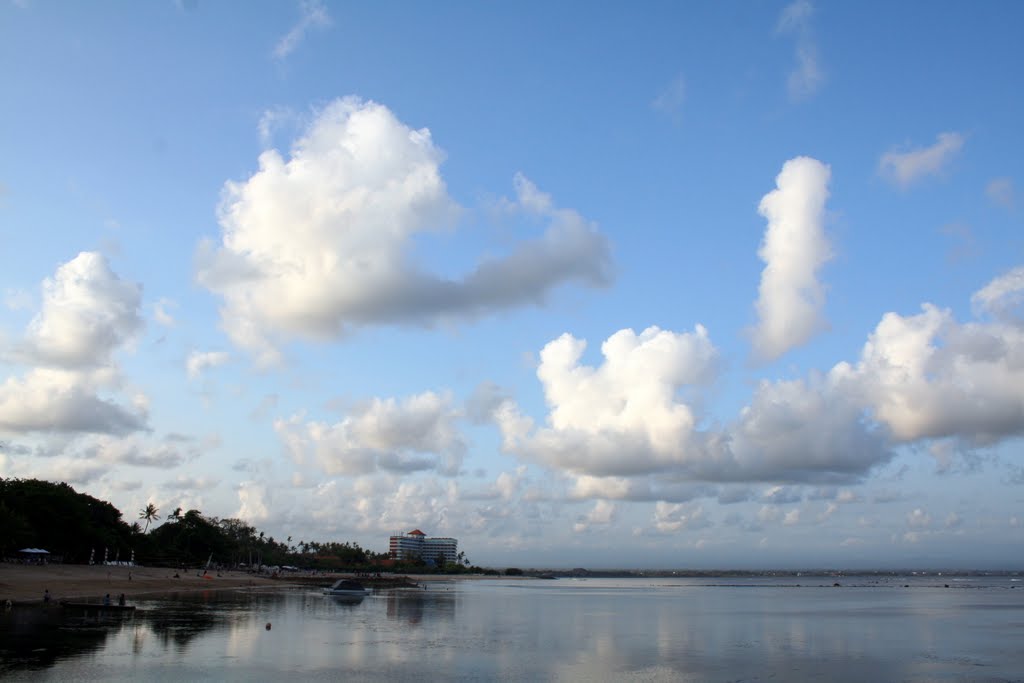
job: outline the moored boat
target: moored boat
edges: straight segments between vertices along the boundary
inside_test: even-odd
[[[367,591],[362,584],[357,581],[350,579],[338,579],[331,587],[324,589],[324,594],[331,596],[362,596],[366,595]]]

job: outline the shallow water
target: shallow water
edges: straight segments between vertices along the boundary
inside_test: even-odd
[[[1024,681],[1024,590],[1006,578],[987,579],[805,577],[734,580],[658,579],[522,581],[458,581],[429,584],[427,590],[382,591],[360,600],[333,599],[307,589],[207,592],[136,601],[136,615],[105,620],[60,611],[16,609],[0,618],[0,675],[9,680],[263,680],[287,678],[310,680],[408,680],[429,675],[449,680],[658,681],[820,680],[825,681]]]

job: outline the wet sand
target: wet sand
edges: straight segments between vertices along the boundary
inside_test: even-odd
[[[170,568],[105,566],[99,565],[27,565],[0,563],[0,603],[10,599],[13,603],[42,602],[44,591],[49,590],[52,601],[68,600],[97,599],[108,593],[115,599],[122,592],[128,597],[149,593],[224,589],[256,586],[279,585],[288,582],[241,572],[210,572],[207,579],[196,575],[196,570],[179,572],[180,578],[174,578],[175,570]]]
[[[196,570],[177,572],[181,578],[174,578],[176,570],[169,568],[104,566],[100,565],[28,565],[0,563],[0,604],[7,600],[17,603],[42,603],[44,590],[49,590],[53,602],[64,600],[100,599],[108,592],[114,600],[122,593],[129,597],[143,594],[285,585],[292,583],[306,585],[314,580],[308,573],[284,574],[278,579],[236,571],[209,572],[206,579],[197,575]],[[452,575],[409,575],[409,579],[418,584],[443,581],[484,579],[533,580],[533,577],[500,577],[468,574]],[[355,576],[347,573],[316,575],[315,582],[328,585],[336,578]]]

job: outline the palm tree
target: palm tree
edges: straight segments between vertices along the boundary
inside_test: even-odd
[[[144,533],[146,533],[151,522],[160,518],[158,514],[158,509],[151,501],[144,509],[140,511],[139,516],[140,519],[145,519],[146,523],[146,527]]]

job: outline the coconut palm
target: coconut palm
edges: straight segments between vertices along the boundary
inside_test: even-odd
[[[151,501],[144,509],[140,511],[139,516],[140,519],[145,519],[146,523],[145,529],[143,533],[146,533],[151,522],[159,519],[158,509]]]

